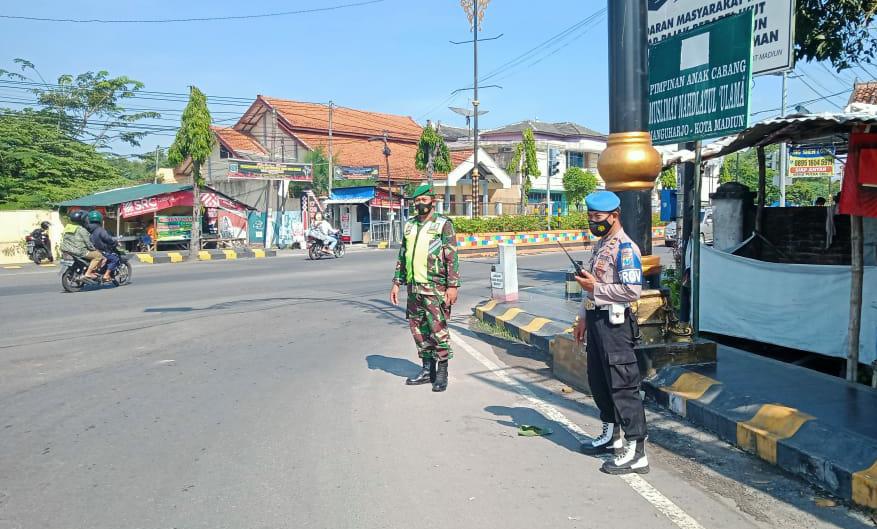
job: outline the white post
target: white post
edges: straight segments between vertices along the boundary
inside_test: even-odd
[[[516,248],[514,244],[500,244],[498,247],[499,261],[499,265],[495,266],[491,274],[492,298],[503,302],[518,301],[518,282],[517,271]]]

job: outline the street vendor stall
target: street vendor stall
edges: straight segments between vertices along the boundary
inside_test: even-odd
[[[63,202],[57,205],[69,212],[79,209],[96,209],[102,212],[108,220],[114,219],[117,238],[130,250],[146,250],[187,249],[191,238],[193,199],[192,186],[176,184],[145,184],[136,186],[111,190]],[[244,246],[247,240],[248,207],[211,188],[203,186],[200,193],[202,232],[202,247],[233,246]]]

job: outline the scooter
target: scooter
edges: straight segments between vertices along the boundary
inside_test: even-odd
[[[323,240],[308,233],[307,240],[308,255],[310,260],[318,260],[325,256],[329,255],[324,250],[326,244]],[[345,246],[342,239],[343,230],[339,230],[335,235],[338,241],[332,255],[336,258],[340,258],[344,256],[345,252]]]
[[[25,236],[26,247],[28,258],[38,265],[45,259],[50,259],[51,256],[48,237],[44,235],[38,238],[31,234]]]
[[[61,284],[64,290],[69,293],[78,292],[88,285],[102,285],[101,277],[106,271],[106,263],[95,271],[98,275],[98,279],[90,279],[85,277],[89,261],[71,254],[64,252],[61,257],[59,274],[61,278]],[[123,250],[114,250],[120,259],[119,265],[111,275],[111,282],[116,286],[122,286],[130,283],[133,273],[133,268],[130,262],[130,255]]]

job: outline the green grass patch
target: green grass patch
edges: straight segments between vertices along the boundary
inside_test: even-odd
[[[524,343],[503,326],[501,326],[483,321],[472,315],[470,322],[470,327],[473,331],[518,343]]]

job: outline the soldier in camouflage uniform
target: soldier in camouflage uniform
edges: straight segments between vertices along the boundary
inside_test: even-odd
[[[438,392],[445,391],[448,384],[448,360],[452,357],[448,324],[452,305],[456,302],[460,280],[455,231],[450,220],[434,211],[434,193],[429,185],[425,184],[418,187],[410,198],[414,201],[417,216],[408,220],[405,225],[403,238],[396,266],[390,298],[394,305],[398,304],[398,296],[401,285],[407,285],[408,291],[406,316],[422,363],[422,369],[417,375],[406,380],[406,384],[413,385],[432,383],[432,390]]]

